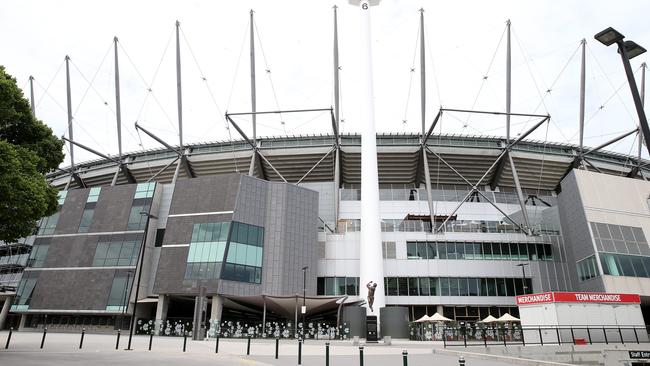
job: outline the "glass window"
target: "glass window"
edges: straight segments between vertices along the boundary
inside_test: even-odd
[[[501,249],[502,259],[507,260],[511,260],[510,248],[509,244],[505,243],[501,243]]]
[[[466,278],[460,278],[458,279],[459,287],[459,295],[462,296],[469,296],[469,286],[468,279]]]
[[[422,259],[418,256],[417,249],[417,243],[415,242],[407,242],[407,258],[410,259]]]
[[[474,259],[483,259],[482,243],[475,243],[473,244],[474,250]]]
[[[480,281],[480,296],[488,296],[487,279],[485,278],[479,279]]]
[[[482,244],[483,250],[483,254],[485,259],[487,260],[491,260],[493,259],[492,252],[492,248],[490,243],[484,243]]]
[[[35,287],[36,282],[37,278],[24,278],[28,276],[24,276],[20,281],[12,307],[15,306],[28,307],[30,303],[32,296],[33,291]]]
[[[508,296],[508,294],[506,288],[506,283],[505,279],[501,278],[496,278],[495,281],[496,279],[497,296]]]
[[[28,266],[34,268],[43,267],[44,261],[46,257],[49,248],[49,244],[41,244],[37,245],[34,245],[28,259]]]
[[[480,279],[478,278],[469,278],[468,281],[469,296],[479,296],[480,290]]]
[[[87,200],[87,202],[97,202],[101,191],[101,187],[93,187],[92,189],[91,187]]]
[[[459,287],[458,278],[449,278],[449,288],[450,296],[459,296]]]
[[[464,248],[465,254],[465,258],[468,259],[474,259],[474,245],[471,243],[466,243],[464,244],[465,250]]]
[[[430,296],[437,296],[438,294],[438,278],[433,277],[429,277],[429,292]]]
[[[637,242],[641,243],[645,243],[647,242],[643,231],[642,228],[638,227],[632,227],[632,230],[634,235]]]
[[[440,259],[447,259],[447,252],[446,243],[437,243],[438,254]]]
[[[627,256],[617,256],[622,270],[623,276],[635,276],[635,273],[631,262],[629,257]]]
[[[537,250],[538,258],[540,260],[546,260],[545,255],[544,245],[542,244],[536,244],[535,246]]]
[[[38,233],[38,235],[49,235],[54,234],[55,229],[57,225],[59,217],[59,212],[57,212],[52,215],[48,217],[43,218],[40,223]]]
[[[420,296],[429,296],[430,294],[430,289],[429,278],[427,277],[422,277],[424,278],[419,278],[419,292]]]
[[[427,247],[426,242],[418,242],[417,245],[417,255],[422,259],[428,259],[427,251]]]
[[[107,303],[107,307],[106,310],[113,311],[121,311],[125,310],[129,295],[131,282],[126,274],[116,274],[113,280]]]
[[[450,296],[450,290],[449,279],[450,278],[442,277],[438,280],[440,280],[440,292],[441,296]]]
[[[134,202],[131,209],[127,226],[127,230],[144,230],[147,220],[147,216],[139,213],[142,212],[149,212],[149,203],[138,203],[140,204]]]
[[[408,277],[409,296],[419,296],[419,283],[418,278],[412,277]]]
[[[357,296],[358,294],[358,288],[359,278],[357,277],[347,277],[346,280],[346,294],[348,295]]]
[[[553,260],[552,245],[550,244],[545,244],[544,247],[545,260]]]
[[[386,287],[387,295],[390,296],[398,296],[398,279],[395,277],[387,277],[386,280]]]
[[[510,255],[510,260],[519,260],[519,255],[518,244],[514,243],[510,243],[509,245],[508,243]]]
[[[612,237],[612,239],[617,240],[623,240],[623,236],[621,232],[620,226],[616,225],[608,224],[608,227]]]
[[[457,255],[457,259],[465,259],[465,248],[464,243],[454,243],[454,244],[456,248]]]
[[[457,259],[457,254],[456,247],[455,243],[446,243],[447,253],[447,259]]]
[[[435,242],[427,242],[427,244],[428,248],[427,248],[429,259],[437,259],[438,257],[437,251],[436,244]]]
[[[528,259],[528,255],[527,244],[523,243],[519,243],[521,244],[518,244],[519,257],[519,260],[526,260]]]
[[[496,285],[496,280],[493,278],[487,278],[487,284],[488,296],[497,296]]]
[[[344,277],[335,277],[335,294],[333,295],[345,295],[346,293],[346,278]]]
[[[497,260],[499,259],[503,259],[501,251],[501,247],[499,243],[492,243],[492,251],[493,259]]]
[[[325,294],[328,295],[334,295],[335,293],[335,281],[334,277],[329,277],[325,278]]]
[[[506,289],[508,296],[514,296],[516,295],[514,279],[512,278],[507,278],[505,279],[506,285]]]
[[[88,232],[89,228],[91,224],[94,213],[94,208],[85,208],[82,215],[81,220],[78,231],[79,233],[83,233]]]
[[[536,251],[536,247],[535,244],[534,244],[527,245],[527,247],[529,256],[528,259],[532,261],[534,261],[538,260],[538,255]]]
[[[317,277],[317,295],[325,295],[325,278],[321,277]]]
[[[403,277],[399,277],[398,280],[398,295],[401,296],[408,296],[408,282],[407,278]]]
[[[63,205],[65,200],[67,196],[68,191],[59,191],[58,194],[58,205]]]
[[[155,182],[151,182],[147,183],[139,183],[136,188],[136,191],[134,197],[135,199],[142,198],[149,198],[153,197],[153,195],[155,188]]]

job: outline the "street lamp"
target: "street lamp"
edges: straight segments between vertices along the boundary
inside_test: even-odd
[[[525,266],[527,266],[531,263],[520,263],[515,266],[517,266],[521,267],[522,271],[523,285],[524,294],[527,294],[528,292],[527,290],[528,288],[526,284],[526,277],[525,270]]]
[[[607,46],[617,43],[618,51],[621,56],[628,82],[637,112],[642,133],[644,139],[649,153],[650,153],[650,131],[645,113],[643,109],[643,105],[630,64],[629,60],[646,52],[644,48],[632,41],[624,41],[624,35],[612,28],[613,27],[609,27],[594,36],[596,40]]]
[[[128,272],[127,270],[127,277],[126,284],[124,288],[124,292],[122,302],[122,315],[121,313],[119,328],[122,328],[124,319],[124,315],[128,307],[128,295],[130,291],[128,291],[128,285],[130,281],[130,278],[133,273],[130,269]]]
[[[301,309],[302,315],[302,325],[303,323],[302,332],[302,337],[303,343],[305,339],[306,317],[306,272],[309,267],[308,266],[304,266],[301,270],[303,271],[303,304]]]
[[[142,244],[142,247],[139,254],[139,259],[140,257],[138,268],[139,268],[136,289],[134,306],[131,318],[128,345],[126,350],[132,350],[131,345],[135,320],[141,278],[143,270],[143,265],[145,252],[146,242],[147,233],[150,219],[158,219],[158,217],[147,212],[140,212],[140,215],[147,216],[147,221],[145,227]]]

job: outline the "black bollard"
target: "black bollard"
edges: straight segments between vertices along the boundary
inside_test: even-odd
[[[364,361],[363,352],[364,347],[362,346],[360,346],[359,349],[359,365],[362,366],[364,365]]]
[[[117,337],[115,349],[118,350],[119,346],[121,330],[119,329],[118,328]]]
[[[10,342],[13,330],[13,327],[10,327],[10,328],[7,340],[5,345],[5,349],[8,349]]]
[[[251,341],[251,337],[252,336],[248,335],[247,344],[247,355],[250,355],[250,349]]]
[[[325,344],[326,346],[326,350],[325,357],[326,357],[325,361],[325,365],[328,366],[329,366],[329,362],[330,346],[330,342],[326,342]]]
[[[44,344],[47,332],[47,328],[45,326],[44,329],[43,334],[40,346],[40,349],[43,349]]]
[[[298,365],[301,365],[302,347],[302,340],[299,340],[298,347]]]
[[[187,336],[187,332],[184,332],[183,350],[183,352],[186,352]]]
[[[148,348],[149,351],[151,351],[152,346],[152,342],[154,334],[152,331],[150,334],[150,336]]]
[[[275,339],[275,359],[278,359],[279,351],[279,337]]]
[[[215,352],[216,353],[218,353],[219,345],[219,334],[217,334],[216,337]]]
[[[80,340],[79,349],[82,349],[83,345],[84,338],[85,332],[85,328],[82,328],[81,338]]]
[[[408,354],[407,350],[403,350],[402,354],[403,358],[403,366],[408,366]]]
[[[465,366],[465,361],[464,356],[460,355],[462,356],[459,356],[459,366]]]

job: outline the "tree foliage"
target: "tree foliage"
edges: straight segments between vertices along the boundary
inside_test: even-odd
[[[40,218],[53,214],[57,208],[57,191],[46,182],[45,174],[54,169],[63,161],[63,141],[53,135],[52,130],[32,115],[29,103],[24,97],[14,78],[5,72],[4,66],[0,66],[0,241],[11,242],[31,234]]]

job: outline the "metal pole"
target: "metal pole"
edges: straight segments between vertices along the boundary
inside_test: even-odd
[[[10,327],[10,328],[7,340],[5,345],[5,349],[8,349],[12,335],[13,331],[13,327]],[[638,342],[638,337],[637,339],[637,344]],[[327,343],[328,347],[329,347],[329,342],[328,345]],[[635,333],[636,335],[636,330]]]
[[[116,108],[117,136],[118,138],[118,147],[119,161],[122,162],[122,151],[121,128],[121,112],[120,89],[119,62],[118,53],[118,38],[114,36],[114,51],[115,73],[115,86]]]
[[[362,366],[364,365],[364,358],[363,351],[364,347],[362,346],[360,346],[359,349],[359,365]]]
[[[279,338],[276,338],[275,341],[275,359],[278,359],[279,353]]]
[[[579,154],[582,155],[584,147],[583,143],[584,143],[585,102],[585,98],[586,68],[586,40],[582,38],[581,45],[581,61],[580,84],[580,92],[579,127],[579,135],[580,133],[579,142]]]
[[[140,258],[139,265],[136,269],[138,272],[138,277],[136,287],[134,306],[130,323],[129,332],[129,338],[127,348],[126,350],[131,350],[131,345],[133,333],[133,329],[135,325],[136,310],[137,308],[139,292],[140,284],[142,275],[146,244],[147,235],[148,231],[149,223],[151,216],[150,214],[146,214],[147,220],[144,232],[142,244],[142,248],[140,251]]]
[[[177,106],[178,112],[179,134],[179,145],[181,153],[183,153],[183,143],[182,120],[182,100],[181,77],[181,64],[180,43],[180,39],[179,35],[180,31],[180,23],[177,19],[176,24],[176,70],[177,92]]]
[[[301,365],[302,351],[302,340],[299,340],[298,347],[298,365]]]
[[[117,336],[116,344],[115,349],[118,350],[119,346],[121,331],[122,330],[118,329]]]
[[[82,349],[83,345],[84,338],[85,334],[85,328],[82,328],[82,331],[80,340],[79,349]]]
[[[302,314],[302,337],[303,341],[305,339],[306,319],[306,271],[309,267],[305,267],[301,270],[303,270],[303,306],[301,310]]]
[[[153,329],[150,334],[149,342],[148,346],[148,350],[151,351],[153,338],[154,334]]]
[[[421,139],[422,147],[422,157],[425,179],[425,183],[427,194],[427,201],[429,210],[429,214],[431,222],[431,231],[435,230],[435,221],[431,188],[431,179],[429,169],[427,153],[424,146],[426,138],[426,126],[425,128],[426,120],[426,84],[425,61],[425,41],[423,9],[422,7],[420,10],[420,61],[421,93],[421,115],[422,141]]]
[[[510,122],[511,102],[511,29],[511,21],[508,19],[506,23],[507,28],[506,59],[506,114],[506,133],[506,138],[509,144],[510,140]]]
[[[644,106],[645,102],[645,94],[646,70],[647,66],[645,62],[644,61],[641,65],[641,84],[640,97],[642,105]],[[642,143],[643,136],[643,132],[641,131],[640,131],[638,147],[638,163],[640,168],[641,163]]]
[[[403,350],[402,354],[403,362],[403,366],[408,366],[408,354],[407,350]]]
[[[326,348],[325,357],[325,365],[328,366],[329,366],[329,362],[330,348],[330,342],[326,342],[325,344]]]
[[[215,353],[218,353],[219,347],[219,333],[217,333],[216,336]]]
[[[639,119],[639,122],[648,151],[650,154],[650,130],[645,113],[643,109],[643,103],[641,100],[630,64],[626,49],[622,40],[617,42],[620,55],[622,59],[629,85]]]
[[[251,341],[251,337],[252,336],[248,335],[247,340],[247,353],[245,354],[250,355],[250,349]]]
[[[333,6],[334,12],[334,43],[333,47],[334,69],[334,96],[336,132],[335,138],[336,140],[336,145],[334,168],[334,220],[335,232],[338,232],[338,223],[340,200],[340,196],[339,192],[340,186],[340,159],[339,155],[340,151],[340,139],[338,135],[340,128],[340,82],[339,63],[338,40],[337,5]]]
[[[183,345],[183,352],[186,352],[187,337],[187,333],[184,329],[183,334],[184,334]]]
[[[256,90],[255,59],[255,54],[254,41],[255,37],[254,28],[254,12],[251,8],[250,13],[250,58],[251,90],[251,111],[254,113],[251,115],[252,119],[253,136],[252,137],[255,147],[257,147],[256,118]],[[255,166],[255,151],[251,160],[249,168],[249,176],[252,176],[254,174]]]
[[[47,327],[44,327],[42,338],[40,346],[40,349],[43,349],[46,336],[47,332]]]
[[[71,141],[74,141],[73,128],[73,124],[71,96],[70,77],[69,65],[70,57],[66,55],[65,57],[66,73],[66,83],[67,105],[68,129],[68,136]],[[74,156],[74,145],[69,141],[69,145],[71,164],[71,171],[73,172],[75,171]]]
[[[30,91],[30,101],[31,111],[33,116],[36,117],[35,110],[34,93],[34,89],[33,85],[34,77],[30,75],[29,77]]]
[[[526,234],[532,234],[529,219],[522,188],[519,179],[517,171],[510,150],[507,154],[509,164],[510,164],[512,174],[522,214],[524,220],[524,224],[526,228]]]

